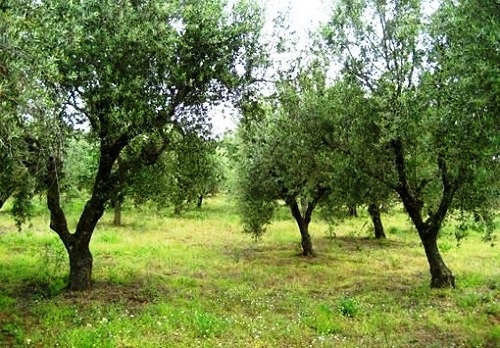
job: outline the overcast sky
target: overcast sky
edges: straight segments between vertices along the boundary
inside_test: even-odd
[[[275,17],[280,11],[285,11],[290,7],[290,18],[294,29],[306,33],[308,28],[316,28],[320,22],[328,19],[329,8],[332,1],[330,0],[261,0],[266,7],[267,19],[268,21]]]
[[[304,43],[307,38],[308,31],[317,29],[321,22],[327,21],[329,17],[331,0],[259,0],[266,9],[266,24],[264,30],[264,36],[272,36],[273,28],[273,19],[277,17],[281,12],[289,11],[290,29],[297,32],[297,33]],[[215,110],[213,114],[213,130],[215,134],[223,134],[225,130],[230,129],[235,127],[235,123],[234,116],[224,116],[222,110]],[[296,49],[300,50],[301,46]]]

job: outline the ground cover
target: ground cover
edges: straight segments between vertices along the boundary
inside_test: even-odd
[[[353,347],[496,347],[500,345],[500,254],[497,247],[481,241],[481,235],[473,232],[457,246],[451,223],[443,229],[439,242],[444,258],[457,277],[457,290],[430,290],[426,258],[418,238],[404,214],[397,207],[383,217],[388,239],[380,241],[369,238],[371,232],[367,214],[361,210],[359,217],[338,224],[331,229],[324,223],[312,221],[311,228],[317,258],[301,258],[298,230],[286,211],[281,212],[262,240],[256,242],[248,235],[242,233],[234,206],[230,199],[220,197],[207,200],[202,210],[189,212],[181,218],[152,209],[127,207],[123,214],[124,227],[112,227],[112,213],[106,214],[98,226],[91,245],[94,258],[94,288],[91,292],[73,293],[62,290],[68,270],[66,254],[56,234],[48,229],[48,218],[43,209],[21,233],[17,232],[11,218],[5,211],[0,213],[0,346],[15,347]],[[78,216],[69,214],[73,224]]]

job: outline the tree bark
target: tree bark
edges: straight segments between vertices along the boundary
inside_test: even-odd
[[[197,204],[197,208],[201,208],[203,201],[203,196],[201,193],[199,196],[198,194]]]
[[[316,256],[315,255],[313,248],[311,237],[308,230],[308,225],[310,224],[303,222],[302,223],[296,222],[299,224],[299,228],[301,236],[301,244],[303,252],[303,256],[310,257]]]
[[[89,247],[92,235],[99,220],[103,216],[105,203],[114,195],[125,182],[130,173],[143,166],[155,163],[170,142],[168,138],[163,139],[159,145],[154,142],[143,147],[138,155],[125,163],[121,163],[114,169],[114,162],[119,160],[120,152],[140,133],[133,127],[129,127],[123,132],[119,134],[113,134],[109,125],[108,114],[110,103],[104,98],[97,101],[93,107],[95,111],[87,114],[93,129],[99,133],[100,143],[99,164],[95,178],[91,197],[87,202],[79,219],[74,233],[70,233],[65,214],[60,203],[59,179],[62,172],[62,163],[58,157],[49,157],[46,179],[47,191],[47,205],[50,211],[50,228],[57,233],[65,246],[70,260],[70,275],[68,285],[68,290],[81,291],[91,289],[93,259]],[[154,123],[156,129],[161,130],[165,124],[170,121],[175,114],[177,107],[182,104],[187,92],[185,88],[180,88],[176,93],[167,110],[159,111]]]
[[[122,209],[121,208],[121,200],[118,198],[114,198],[112,204],[114,208],[114,212],[113,223],[114,226],[120,226],[122,225],[121,216]]]
[[[67,289],[75,291],[82,291],[91,289],[91,281],[93,260],[90,251],[89,246],[92,234],[98,221],[102,216],[104,212],[104,204],[107,198],[106,190],[108,190],[111,182],[103,179],[111,170],[108,171],[106,167],[111,168],[111,165],[107,165],[101,161],[99,170],[96,179],[92,196],[86,204],[78,221],[75,233],[70,233],[65,215],[60,204],[59,183],[59,174],[62,167],[60,162],[57,158],[51,157],[48,164],[47,185],[47,205],[51,213],[50,222],[50,228],[58,234],[64,245],[67,250],[70,262],[70,274]],[[110,159],[108,163],[112,163]]]
[[[92,285],[92,273],[93,259],[89,247],[89,243],[84,241],[75,241],[74,243],[70,243],[66,248],[69,256],[70,266],[70,274],[67,289],[73,291],[82,291],[91,289]]]
[[[292,214],[296,221],[301,235],[301,244],[303,252],[302,251],[303,256],[310,257],[315,256],[312,243],[311,237],[308,230],[308,227],[311,220],[312,209],[309,204],[303,216],[298,205],[297,201],[294,199],[289,199],[288,204],[291,210]]]
[[[368,205],[368,212],[370,215],[373,223],[374,229],[374,234],[376,239],[386,238],[383,225],[382,223],[380,210],[379,205],[375,203],[372,203]]]
[[[437,231],[433,232],[434,231],[426,233],[428,237],[422,239],[423,244],[428,262],[430,267],[431,279],[431,288],[455,288],[455,278],[450,269],[447,267],[442,258],[437,245]]]

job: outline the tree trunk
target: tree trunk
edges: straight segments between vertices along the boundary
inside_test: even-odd
[[[114,212],[113,225],[116,226],[120,226],[122,225],[121,216],[121,210],[122,212],[121,206],[121,202],[119,198],[114,198],[112,204],[114,207]]]
[[[437,232],[428,232],[425,238],[421,237],[425,251],[428,262],[430,267],[431,279],[431,288],[455,288],[455,278],[450,269],[447,267],[442,258],[437,245]]]
[[[442,192],[440,201],[436,209],[424,220],[422,216],[422,210],[424,206],[424,202],[420,193],[426,182],[424,179],[418,187],[411,187],[406,174],[406,162],[405,153],[401,139],[397,139],[391,142],[394,152],[395,167],[398,175],[399,185],[395,188],[404,205],[407,212],[414,224],[422,241],[430,269],[431,277],[431,288],[455,288],[455,279],[451,271],[446,265],[439,252],[437,245],[437,236],[443,221],[446,216],[451,205],[456,192],[462,183],[463,174],[458,177],[450,175],[445,157],[439,153],[437,159],[437,165],[441,174]]]
[[[384,232],[384,228],[382,223],[379,205],[375,203],[372,203],[368,205],[368,211],[371,217],[373,223],[374,229],[375,238],[377,239],[386,238],[386,236]]]
[[[301,244],[303,252],[303,256],[310,257],[314,256],[315,254],[313,248],[311,237],[308,231],[308,224],[303,221],[299,222],[297,221],[299,228],[301,236]]]
[[[72,291],[83,291],[91,289],[93,259],[89,247],[89,242],[77,241],[66,247],[69,255],[70,265],[70,274],[67,288]]]
[[[197,204],[197,208],[201,208],[203,201],[203,196],[201,193],[199,196],[198,194]]]
[[[357,211],[357,207],[356,205],[352,205],[348,207],[348,212],[349,216],[354,217],[358,217]]]
[[[301,244],[303,252],[303,256],[311,257],[315,255],[312,244],[311,236],[310,235],[308,229],[309,224],[311,220],[312,210],[314,209],[314,205],[308,204],[303,216],[298,205],[297,201],[294,199],[289,199],[287,202],[291,210],[292,214],[296,221],[301,235]]]

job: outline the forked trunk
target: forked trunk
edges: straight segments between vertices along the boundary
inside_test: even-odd
[[[303,256],[311,257],[315,255],[313,249],[311,237],[309,233],[308,228],[311,218],[312,212],[314,208],[315,203],[308,203],[305,208],[304,213],[301,213],[299,206],[296,199],[292,198],[287,201],[292,213],[292,215],[295,219],[299,228],[301,236],[301,244],[303,252],[302,251]]]
[[[422,242],[424,247],[427,259],[430,267],[431,279],[431,288],[455,288],[455,278],[450,269],[447,267],[442,258],[437,245],[437,233],[429,233],[425,238],[421,237]]]
[[[412,188],[407,178],[405,153],[401,138],[397,138],[391,142],[394,152],[395,167],[398,174],[399,184],[396,189],[403,203],[408,214],[415,226],[422,241],[430,269],[431,277],[431,288],[455,288],[455,279],[451,271],[446,265],[440,254],[437,244],[437,236],[442,223],[445,218],[452,203],[455,195],[462,182],[463,177],[461,174],[457,177],[449,172],[445,156],[438,154],[437,161],[437,165],[440,173],[442,188],[441,199],[436,209],[424,220],[423,215],[424,200],[421,193],[426,184],[430,182],[429,180],[422,180],[418,186]]]
[[[375,238],[377,239],[386,238],[383,225],[382,223],[380,209],[378,204],[374,203],[368,205],[368,212],[370,215],[373,223],[374,229]]]
[[[68,289],[72,291],[83,291],[91,289],[93,259],[90,251],[88,242],[75,242],[68,246],[67,249],[69,255],[70,265],[70,272],[68,285]]]

